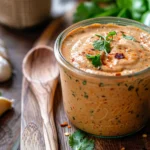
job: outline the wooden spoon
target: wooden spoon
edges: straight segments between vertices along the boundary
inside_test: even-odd
[[[23,64],[23,73],[26,79],[30,82],[31,86],[31,89],[37,99],[43,121],[43,129],[45,142],[46,148],[48,150],[58,150],[57,132],[56,131],[54,119],[53,110],[54,95],[55,91],[58,81],[59,72],[58,68],[53,52],[52,48],[51,48],[47,46],[38,46],[29,51],[29,52],[24,59]]]

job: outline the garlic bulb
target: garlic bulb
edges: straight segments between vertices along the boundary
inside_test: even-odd
[[[0,56],[0,82],[3,82],[7,80],[11,77],[12,73],[11,65],[10,64],[4,57]]]

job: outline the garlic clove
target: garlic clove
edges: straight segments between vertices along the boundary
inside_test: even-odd
[[[4,97],[1,97],[0,95],[0,116],[5,112],[10,109],[11,109],[13,104],[13,100],[10,100]]]
[[[1,56],[8,60],[7,49],[3,41],[0,39],[0,56]]]
[[[6,48],[0,45],[0,56],[5,57],[3,58],[8,59],[7,50]]]
[[[0,82],[3,82],[7,80],[11,77],[12,73],[12,69],[10,64],[6,59],[1,56],[0,57]]]

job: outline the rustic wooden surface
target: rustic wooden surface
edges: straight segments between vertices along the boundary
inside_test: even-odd
[[[23,31],[19,31],[7,28],[3,26],[0,26],[0,37],[4,40],[6,44],[9,49],[10,58],[14,69],[14,76],[11,80],[4,84],[0,84],[0,90],[3,94],[5,96],[9,98],[14,98],[15,100],[14,109],[9,111],[3,115],[0,119],[0,150],[9,150],[11,149],[16,150],[19,144],[20,133],[21,101],[21,88],[22,78],[21,67],[23,58],[28,51],[32,46],[43,31],[45,26],[44,26],[30,30]],[[146,127],[136,134],[132,136],[120,139],[101,139],[95,138],[96,143],[95,150],[120,150],[121,147],[125,147],[128,150],[150,150],[150,121],[146,126]],[[55,111],[54,115],[56,124],[58,137],[59,147],[60,150],[70,150],[68,143],[68,137],[64,136],[65,131],[73,132],[75,130],[73,126],[69,129],[60,127],[60,124],[65,121],[69,121],[64,111],[63,107],[61,91],[61,84],[59,80],[55,96]],[[56,37],[61,30],[66,27],[66,23],[60,24],[61,28],[56,31],[53,37],[49,42],[49,45],[53,46],[54,41]],[[31,129],[37,130],[36,126],[33,124],[31,124]],[[149,134],[147,138],[142,138],[143,133]],[[44,139],[40,139],[40,133],[41,132],[37,131],[38,136],[41,141]],[[40,117],[37,112],[33,117]],[[24,86],[27,88],[28,84],[25,82]],[[30,115],[29,118],[32,119],[33,115]],[[40,148],[44,150],[44,143],[42,148]]]

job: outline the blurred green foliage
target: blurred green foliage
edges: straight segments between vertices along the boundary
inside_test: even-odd
[[[86,1],[79,4],[73,16],[73,21],[76,22],[90,18],[100,17],[107,16],[113,16],[127,18],[139,21],[149,26],[150,26],[150,0],[92,0],[90,1]],[[99,5],[102,3],[103,3],[103,5]]]

